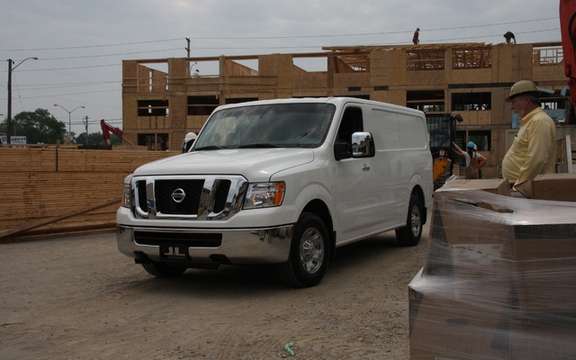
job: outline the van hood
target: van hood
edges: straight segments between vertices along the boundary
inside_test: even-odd
[[[242,175],[250,181],[268,181],[272,175],[280,171],[302,165],[314,161],[314,149],[292,148],[274,148],[272,149],[229,149],[189,152],[148,163],[136,169],[133,175],[138,176],[161,175],[214,175],[218,174],[227,175]]]

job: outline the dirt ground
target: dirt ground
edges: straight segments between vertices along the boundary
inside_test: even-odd
[[[189,270],[183,277],[176,279],[155,279],[146,274],[142,268],[117,251],[113,233],[103,233],[0,245],[0,359],[159,359],[279,359],[284,358],[307,359],[408,359],[408,311],[407,284],[420,268],[426,245],[425,238],[417,248],[401,248],[393,246],[393,232],[339,250],[324,281],[318,287],[296,290],[285,287],[269,267],[224,267],[217,270]],[[293,358],[284,348],[287,343],[293,343]]]

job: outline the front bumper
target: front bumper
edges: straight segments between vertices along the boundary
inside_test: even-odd
[[[160,245],[170,246],[170,234],[178,234],[179,241],[189,233],[191,237],[206,233],[215,234],[221,234],[221,241],[219,246],[213,247],[188,246],[188,256],[181,261],[193,264],[228,263],[235,264],[253,264],[280,263],[288,261],[294,224],[276,227],[256,229],[198,229],[176,228],[146,228],[119,226],[117,234],[117,242],[119,250],[125,255],[139,259],[144,258],[151,261],[167,261],[160,253]],[[153,245],[139,243],[135,236],[135,231],[145,233],[162,233],[162,240]]]

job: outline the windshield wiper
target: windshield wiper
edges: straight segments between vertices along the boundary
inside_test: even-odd
[[[276,148],[280,147],[280,146],[268,143],[256,143],[252,144],[247,144],[238,146],[238,148]]]
[[[207,146],[196,148],[194,148],[193,151],[208,150],[218,150],[228,148],[223,146],[209,145],[211,146]]]

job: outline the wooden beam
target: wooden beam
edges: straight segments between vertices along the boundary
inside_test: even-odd
[[[326,46],[321,48],[323,52],[297,53],[281,53],[281,55],[290,55],[293,57],[322,57],[327,56],[332,52],[337,52],[338,55],[353,55],[359,52],[368,52],[375,49],[408,48],[423,49],[469,47],[477,47],[492,46],[494,45],[482,42],[475,42],[471,43],[435,43],[414,45],[410,43],[389,45],[385,44],[379,45],[353,46]],[[259,56],[269,55],[271,54],[252,54],[248,55],[238,55],[224,56],[225,59],[234,60],[251,60],[258,59]],[[123,60],[131,63],[133,61],[141,64],[150,63],[167,63],[171,58],[158,58],[154,59],[147,59]],[[189,62],[214,61],[218,61],[223,56],[211,56],[207,57],[195,57],[187,58],[183,57],[178,59],[188,60]],[[524,43],[533,45],[533,47],[561,46],[561,42],[536,42],[534,43]]]
[[[534,47],[551,47],[560,46],[563,44],[560,42],[538,42],[534,43],[528,43],[530,44]]]
[[[308,58],[319,57],[328,57],[334,52],[330,51],[323,51],[321,52],[291,53],[282,53],[279,55],[288,55],[294,58],[300,58],[304,57]],[[255,54],[253,55],[240,55],[224,56],[223,58],[227,60],[257,60],[260,56],[271,55],[273,54]],[[200,57],[182,58],[178,58],[189,62],[218,61],[223,57],[220,56],[213,56],[209,57]],[[148,59],[126,60],[124,61],[133,61],[139,64],[167,63],[171,58],[159,58],[155,59]],[[358,55],[358,51],[351,51],[355,49],[362,50],[367,50],[373,48],[379,48],[377,47],[366,47],[362,48],[358,47],[350,47],[346,51],[338,52],[337,55]],[[330,48],[322,48],[326,50]],[[333,49],[339,49],[338,47]]]

